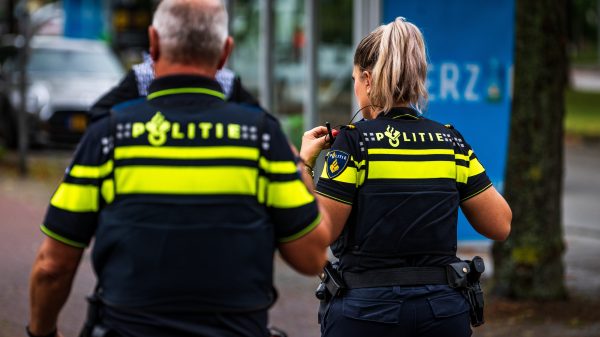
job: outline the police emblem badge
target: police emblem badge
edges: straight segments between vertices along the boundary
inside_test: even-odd
[[[326,170],[327,176],[331,179],[333,179],[341,174],[345,169],[349,161],[350,155],[342,151],[337,150],[329,151],[326,157]]]

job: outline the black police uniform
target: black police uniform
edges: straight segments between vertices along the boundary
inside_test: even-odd
[[[442,267],[457,261],[457,217],[460,203],[482,192],[491,186],[490,180],[470,147],[456,130],[420,116],[415,110],[408,108],[394,108],[386,114],[381,114],[374,120],[364,121],[342,128],[326,158],[325,167],[316,188],[318,194],[353,206],[351,214],[340,237],[332,246],[333,253],[339,260],[339,270],[346,280],[351,276],[359,278],[375,271],[383,273],[405,267]],[[323,336],[470,336],[468,304],[460,292],[444,284],[395,285],[377,286],[377,277],[373,277],[372,286],[350,288],[340,297],[334,298],[321,319]]]
[[[267,310],[277,298],[273,285],[273,256],[277,243],[295,240],[312,230],[319,223],[319,213],[314,198],[301,181],[289,145],[276,120],[264,112],[226,102],[217,82],[207,78],[192,76],[170,76],[157,79],[151,85],[148,98],[127,102],[115,107],[111,117],[102,119],[91,125],[81,142],[61,184],[52,198],[42,229],[50,237],[76,247],[85,247],[95,237],[92,255],[95,272],[98,276],[99,294],[104,304],[102,322],[123,336],[267,336]]]

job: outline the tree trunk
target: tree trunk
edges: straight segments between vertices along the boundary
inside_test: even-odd
[[[502,243],[495,243],[493,247],[494,265],[494,293],[512,298],[555,299],[565,298],[567,294],[564,282],[564,267],[562,259],[565,248],[562,224],[563,144],[564,91],[567,84],[567,27],[566,20],[567,0],[516,0],[516,36],[514,89],[505,194],[513,212],[512,232],[508,240]]]

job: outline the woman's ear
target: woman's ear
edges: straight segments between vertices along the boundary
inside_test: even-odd
[[[370,72],[365,70],[365,71],[362,72],[362,76],[363,76],[366,88],[366,92],[369,93],[370,93],[371,83],[372,79],[371,74]]]

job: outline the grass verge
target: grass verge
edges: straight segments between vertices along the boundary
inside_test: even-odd
[[[566,102],[565,131],[568,136],[572,136],[585,138],[600,139],[600,92],[588,92],[576,91],[568,89],[565,96]]]

